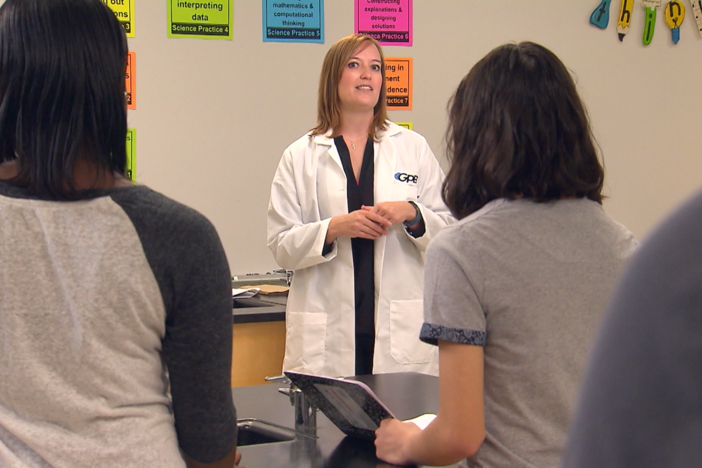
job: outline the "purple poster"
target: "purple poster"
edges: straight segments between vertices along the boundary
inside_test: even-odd
[[[412,46],[412,0],[355,0],[355,32],[373,37],[382,45],[405,46]]]

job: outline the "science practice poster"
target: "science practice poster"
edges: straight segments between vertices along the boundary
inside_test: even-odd
[[[355,33],[368,35],[379,41],[380,45],[405,46],[412,46],[412,0],[355,0]]]
[[[125,84],[127,104],[128,109],[136,109],[136,51],[129,51],[127,58],[127,64],[125,76]]]
[[[126,175],[132,182],[136,182],[136,129],[132,128],[127,128],[126,145]]]
[[[127,37],[135,37],[134,26],[134,0],[102,0],[113,12],[125,30]]]
[[[233,36],[232,30],[233,18],[233,0],[212,0],[200,1],[178,0],[167,0],[168,30],[168,38],[191,38],[232,40]]]
[[[262,0],[263,42],[299,42],[324,43],[324,0]]]
[[[386,90],[386,101],[388,110],[412,110],[412,76],[413,58],[385,58],[385,62],[386,78],[385,82]]]

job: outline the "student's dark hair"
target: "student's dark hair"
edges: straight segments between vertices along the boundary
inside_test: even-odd
[[[25,187],[37,197],[53,199],[71,199],[77,197],[73,175],[74,166],[79,159],[96,166],[99,174],[113,172],[124,174],[126,162],[127,113],[125,99],[125,75],[128,47],[124,31],[112,12],[101,0],[6,0],[0,9],[0,163],[17,159],[19,174],[10,182]]]
[[[588,198],[601,204],[604,170],[600,163],[585,107],[581,101],[570,73],[556,55],[541,45],[529,42],[506,44],[495,49],[477,63],[463,79],[449,102],[449,122],[446,135],[447,153],[451,166],[443,185],[443,199],[452,212],[459,220],[478,210],[492,200],[500,198],[523,198],[538,202],[545,202],[562,198]]]

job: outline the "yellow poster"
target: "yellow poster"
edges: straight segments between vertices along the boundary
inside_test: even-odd
[[[169,38],[192,38],[233,40],[232,26],[233,22],[233,0],[210,0],[206,2],[183,0],[167,0],[168,34]]]
[[[135,37],[134,28],[134,0],[102,0],[113,12],[126,31],[127,37]]]

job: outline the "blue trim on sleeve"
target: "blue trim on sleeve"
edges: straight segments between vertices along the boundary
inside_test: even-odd
[[[473,330],[467,330],[444,327],[445,326],[423,323],[420,333],[420,340],[428,344],[437,345],[439,339],[445,341],[481,346],[486,346],[487,333],[483,331]]]

